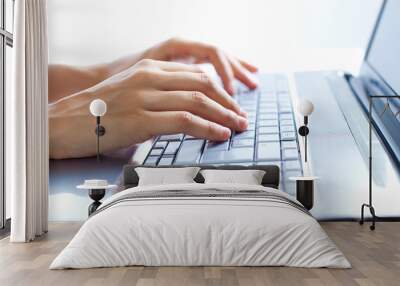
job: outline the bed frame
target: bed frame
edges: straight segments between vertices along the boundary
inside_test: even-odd
[[[267,171],[262,180],[262,185],[266,187],[271,187],[277,189],[279,188],[280,176],[280,171],[278,166],[274,165],[259,165],[253,166],[231,165],[218,166],[208,165],[196,165],[196,167],[200,167],[202,169],[234,170],[245,170],[254,169]],[[135,170],[136,167],[151,167],[149,166],[125,165],[123,169],[123,189],[135,187],[138,185],[139,177]],[[204,183],[204,178],[199,172],[194,180],[198,183]],[[194,165],[175,165],[173,166],[166,166],[162,168],[190,167]]]

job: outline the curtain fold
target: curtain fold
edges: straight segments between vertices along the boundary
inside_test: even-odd
[[[47,109],[48,103],[48,62],[47,29],[46,0],[21,0],[15,2],[14,64],[13,81],[13,90],[9,113],[6,118],[10,131],[6,134],[10,137],[9,144],[6,148],[8,155],[6,164],[11,168],[10,182],[8,185],[11,189],[11,231],[10,242],[28,242],[47,231],[48,225],[48,113]]]

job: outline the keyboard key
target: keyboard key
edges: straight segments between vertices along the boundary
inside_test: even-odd
[[[283,98],[279,99],[279,104],[280,108],[291,108],[292,104],[291,106],[291,102],[290,99],[281,99]]]
[[[244,93],[239,95],[238,98],[240,100],[256,101],[258,98],[258,92],[254,90],[250,91],[248,91]]]
[[[289,141],[296,140],[296,136],[294,132],[281,132],[281,140],[284,141]]]
[[[255,136],[255,132],[253,131],[243,131],[245,132],[237,133],[233,136],[234,140],[243,139],[253,139]]]
[[[270,109],[275,109],[277,110],[278,108],[277,103],[273,102],[263,102],[265,103],[260,103],[260,110],[265,111],[263,110]]]
[[[256,105],[248,106],[241,105],[241,108],[245,111],[249,113],[250,112],[256,112],[257,108],[256,109]]]
[[[206,152],[202,159],[203,164],[204,163],[235,163],[252,161],[253,159],[254,150],[253,148],[249,148],[245,147],[247,148],[233,148],[228,151],[220,151]]]
[[[290,96],[287,95],[289,94],[285,94],[279,93],[277,96],[280,104],[291,105],[291,101]]]
[[[281,126],[280,128],[281,132],[295,132],[294,126],[293,125],[289,126],[291,125],[287,125],[285,126]]]
[[[191,164],[198,163],[198,162],[200,158],[204,143],[204,140],[189,140],[183,142],[181,147],[176,157],[175,163],[173,164]]]
[[[249,111],[251,112],[247,112],[248,117],[255,117],[256,116],[256,112],[254,111]]]
[[[258,122],[258,126],[278,126],[278,120],[259,120]]]
[[[292,120],[281,120],[280,122],[280,126],[285,126],[290,125],[294,126],[294,124]]]
[[[183,134],[173,134],[169,135],[162,135],[159,139],[159,141],[178,141],[182,140],[183,136]]]
[[[174,157],[172,156],[163,156],[160,160],[158,164],[158,166],[168,166],[172,165],[172,164]]]
[[[273,92],[266,92],[261,90],[260,93],[261,98],[266,97],[276,96],[275,95],[275,93]]]
[[[255,130],[255,124],[253,123],[251,124],[249,124],[247,128],[247,131]]]
[[[228,150],[229,148],[229,141],[218,142],[208,141],[207,144],[206,149],[211,151],[220,150]]]
[[[258,119],[261,120],[276,120],[278,119],[278,115],[276,114],[272,114],[268,113],[266,114],[260,114]]]
[[[185,135],[184,140],[191,140],[200,139],[193,136],[189,135]]]
[[[265,108],[267,109],[263,109],[261,110],[260,108],[260,112],[267,114],[273,113],[271,114],[276,114],[278,113],[278,109],[276,108]]]
[[[283,79],[278,79],[276,82],[276,90],[279,92],[285,92],[289,91],[289,86],[288,82],[286,78],[281,78]]]
[[[272,134],[279,133],[279,128],[277,127],[260,127],[259,130],[259,134]]]
[[[292,114],[285,113],[280,115],[280,120],[293,120],[293,118]]]
[[[248,117],[247,120],[248,124],[255,124],[256,120],[256,117]]]
[[[285,160],[289,160],[298,159],[298,150],[296,149],[284,149],[283,152],[283,157]]]
[[[261,102],[259,106],[260,108],[260,112],[261,110],[263,111],[267,109],[277,109],[278,107],[278,106],[276,102],[262,102],[262,104]]]
[[[290,107],[282,107],[279,109],[279,113],[290,113],[290,115],[292,111]]]
[[[156,166],[157,162],[159,158],[158,156],[149,156],[146,160],[144,164],[144,165],[149,166]]]
[[[276,161],[280,160],[281,156],[280,155],[280,143],[278,142],[264,142],[258,144],[258,150],[257,157],[258,161]]]
[[[279,134],[260,134],[258,137],[258,141],[261,142],[278,141],[279,141]]]
[[[154,145],[153,149],[163,149],[167,146],[168,142],[164,141],[159,141]]]
[[[257,101],[255,100],[239,100],[238,102],[240,106],[243,106],[249,108],[258,106],[257,105]]]
[[[175,154],[180,145],[181,142],[177,142],[173,141],[172,142],[168,142],[170,143],[168,144],[166,149],[164,153],[166,155],[171,155]]]
[[[264,92],[268,92],[275,91],[275,78],[273,75],[261,74],[259,76],[259,88]]]
[[[260,102],[261,104],[270,103],[275,103],[276,105],[277,101],[277,98],[274,96],[268,96],[264,97],[261,97]]]
[[[163,150],[164,149],[154,149],[152,150],[151,151],[150,156],[160,156],[162,154]]]
[[[254,140],[250,139],[243,139],[241,140],[237,140],[233,141],[232,147],[250,147],[254,146]]]
[[[297,149],[297,142],[295,141],[282,141],[281,144],[282,144],[282,148],[285,149]]]

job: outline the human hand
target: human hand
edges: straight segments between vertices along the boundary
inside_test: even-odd
[[[168,61],[182,59],[190,59],[194,58],[195,63],[203,63],[207,62],[212,64],[215,68],[223,83],[225,90],[232,95],[234,94],[233,81],[236,78],[251,89],[257,88],[257,83],[251,74],[257,71],[256,67],[242,60],[236,58],[228,54],[215,46],[198,42],[190,41],[178,38],[172,38],[151,48],[145,52],[144,57],[157,60]]]
[[[89,90],[93,97],[97,97],[106,101],[108,108],[107,114],[102,121],[107,130],[107,134],[102,141],[103,148],[107,150],[130,146],[134,143],[140,143],[157,135],[166,134],[183,133],[197,137],[220,141],[229,139],[232,130],[243,131],[247,129],[247,122],[246,115],[234,100],[205,73],[196,66],[170,62],[157,61],[146,59],[139,62],[133,66],[107,79]]]

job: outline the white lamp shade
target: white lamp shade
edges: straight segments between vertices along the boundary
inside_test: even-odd
[[[300,101],[297,108],[299,113],[304,116],[309,116],[314,110],[314,106],[312,102],[306,99],[304,99]]]
[[[96,99],[92,101],[90,105],[90,111],[92,115],[97,117],[98,116],[102,116],[106,113],[107,109],[107,105],[106,104],[103,100],[99,99]]]

